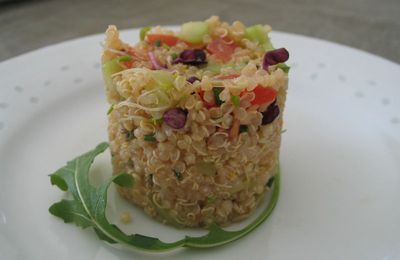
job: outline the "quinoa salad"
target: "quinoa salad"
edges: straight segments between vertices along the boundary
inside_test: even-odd
[[[118,187],[120,194],[129,201],[143,208],[145,212],[163,222],[180,227],[208,226],[213,223],[223,226],[246,218],[255,210],[269,190],[278,166],[284,108],[288,83],[288,66],[284,63],[290,57],[286,48],[273,48],[268,35],[271,29],[268,25],[255,25],[246,27],[243,23],[237,21],[230,24],[220,21],[218,17],[213,16],[204,21],[184,23],[178,31],[157,27],[144,27],[140,32],[140,43],[130,45],[121,41],[116,26],[108,26],[102,58],[102,67],[107,97],[110,107],[108,114],[109,123],[108,130],[114,175],[124,172],[133,176],[136,184],[131,188]]]

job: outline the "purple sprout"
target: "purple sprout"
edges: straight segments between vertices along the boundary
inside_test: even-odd
[[[262,117],[263,115],[262,121],[262,125],[266,125],[271,123],[279,116],[280,112],[279,106],[276,103],[276,99],[274,102],[270,104],[264,112],[262,112]]]
[[[173,64],[182,63],[187,65],[191,65],[195,66],[205,64],[207,63],[206,58],[206,53],[201,49],[193,49],[189,50],[184,50],[184,51],[180,53],[179,57],[173,61]]]
[[[163,115],[163,119],[166,124],[175,129],[180,129],[184,127],[186,122],[187,116],[187,110],[186,110],[179,108],[174,108],[169,110]]]
[[[275,64],[286,62],[289,58],[289,52],[284,48],[281,48],[266,52],[264,55],[262,65],[264,70],[268,71],[269,66],[272,65],[277,65]]]
[[[192,84],[196,81],[200,81],[200,79],[195,76],[192,76],[188,78],[187,81]]]

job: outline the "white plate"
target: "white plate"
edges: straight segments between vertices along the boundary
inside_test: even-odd
[[[243,239],[223,247],[209,250],[197,250],[185,249],[162,255],[163,259],[281,259],[400,259],[400,66],[370,54],[336,44],[292,34],[275,32],[271,35],[276,47],[287,47],[291,54],[290,88],[285,115],[285,129],[281,153],[282,175],[281,197],[273,214],[263,225]],[[48,175],[69,160],[106,139],[106,114],[107,108],[99,66],[100,46],[103,36],[95,35],[51,46],[0,63],[1,86],[0,91],[0,259],[131,259],[145,255],[140,253],[117,250],[98,240],[91,230],[82,230],[71,224],[66,224],[48,213],[48,207],[62,197],[62,192],[50,185]],[[169,242],[185,234],[199,234],[203,231],[178,231],[149,219],[139,210],[120,200],[111,189],[109,216],[125,231],[157,236]],[[116,213],[122,210],[133,211],[133,224],[125,226],[119,223]],[[95,164],[95,168],[103,174],[110,174],[109,156],[103,155]],[[138,30],[123,32],[123,38],[130,42],[138,41]]]

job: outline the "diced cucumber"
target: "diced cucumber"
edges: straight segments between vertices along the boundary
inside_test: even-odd
[[[250,40],[254,42],[258,42],[261,46],[262,45],[265,51],[271,50],[274,48],[273,47],[268,37],[267,33],[265,29],[261,24],[256,24],[258,25],[254,25],[247,28],[246,29],[245,37]]]
[[[208,27],[206,23],[202,22],[198,21],[200,22],[192,22],[184,23],[181,28],[181,31],[179,35],[180,38],[185,41],[196,44],[197,43],[201,43],[203,39],[203,36],[207,34],[208,32]]]
[[[211,64],[209,62],[205,68],[205,70],[212,71],[210,72],[216,73],[220,73],[221,69],[222,69],[222,65],[217,63]]]
[[[151,30],[151,27],[143,27],[142,29],[141,27],[140,34],[140,40],[143,41],[144,41],[145,38],[147,33]]]
[[[106,88],[107,91],[111,92],[111,95],[114,96],[116,95],[114,94],[118,94],[112,80],[111,76],[114,74],[123,70],[119,63],[119,58],[114,58],[104,63],[102,66],[103,77],[105,82]]]
[[[167,91],[171,89],[174,85],[174,76],[169,72],[161,70],[156,70],[158,71],[152,71],[152,77],[154,80],[154,84],[156,84],[150,87],[157,87],[165,91]]]

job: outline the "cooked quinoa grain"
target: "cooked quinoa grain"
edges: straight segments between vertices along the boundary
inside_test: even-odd
[[[268,183],[275,174],[278,162],[282,127],[282,113],[284,109],[288,80],[287,73],[277,66],[287,60],[285,49],[273,49],[268,37],[269,26],[256,25],[246,28],[241,22],[225,23],[214,16],[203,22],[184,25],[179,33],[155,26],[146,32],[142,41],[133,46],[123,43],[115,26],[108,26],[102,59],[107,98],[113,109],[109,111],[109,136],[114,173],[127,172],[135,178],[135,186],[131,188],[118,188],[121,195],[128,200],[140,206],[149,214],[164,222],[178,226],[207,226],[213,223],[225,225],[244,219],[255,210],[269,188]]]

